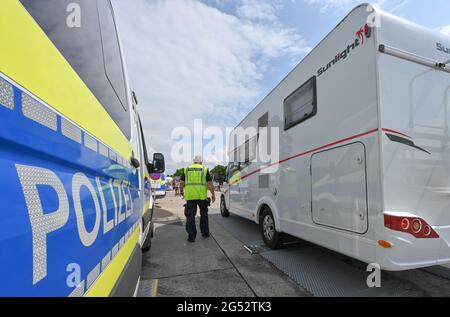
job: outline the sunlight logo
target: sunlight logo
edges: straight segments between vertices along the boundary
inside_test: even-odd
[[[366,25],[360,28],[356,33],[356,35],[359,39],[362,46],[365,42],[365,39],[368,38],[370,38],[371,34],[371,29],[369,25],[367,23]]]

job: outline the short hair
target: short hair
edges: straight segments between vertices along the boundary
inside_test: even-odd
[[[203,161],[203,160],[202,156],[198,155],[196,156],[195,156],[193,161],[195,162],[193,163],[202,163]]]

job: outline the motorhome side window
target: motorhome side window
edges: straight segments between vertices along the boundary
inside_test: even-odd
[[[316,77],[313,77],[305,83],[293,93],[285,99],[284,104],[285,130],[287,130],[314,116],[317,112],[317,108]]]
[[[80,5],[82,17],[81,27],[67,27],[67,6],[74,0],[20,0],[24,6],[94,95],[116,123],[126,137],[130,138],[131,130],[131,124],[128,105],[124,72],[118,39],[111,5],[109,0],[79,0],[75,1]]]
[[[246,161],[246,151],[245,143],[238,147],[239,151],[238,149],[239,155],[239,159],[240,167],[244,166],[243,165]]]
[[[249,162],[253,162],[256,160],[257,156],[257,137],[253,137],[253,138],[249,140]]]
[[[262,129],[267,129],[265,132],[266,143],[262,145],[267,149],[268,153],[271,153],[271,141],[270,143],[271,137],[271,131],[269,128],[269,114],[267,111],[265,114],[258,119],[258,123],[257,138],[255,146],[256,147],[258,143],[260,139],[260,134]],[[255,160],[256,158],[256,148],[255,149]],[[261,143],[258,144],[261,145]]]
[[[233,163],[238,164],[239,162],[239,155],[237,147],[232,153],[232,155]]]
[[[265,113],[263,116],[258,119],[258,137],[259,139],[259,134],[261,129],[263,128],[267,128],[269,124],[269,113]]]

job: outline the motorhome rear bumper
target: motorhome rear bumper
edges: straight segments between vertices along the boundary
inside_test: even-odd
[[[390,230],[386,228],[383,236],[383,240],[390,242],[393,246],[387,249],[377,245],[377,261],[384,270],[391,271],[401,271],[446,264],[450,264],[450,244],[442,237],[446,235],[440,228],[434,227],[440,236],[439,238],[431,239],[419,239],[409,234]],[[447,228],[447,237],[450,232],[450,228]]]

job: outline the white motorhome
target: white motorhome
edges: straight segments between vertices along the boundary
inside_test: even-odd
[[[228,169],[228,187],[223,191],[221,199],[221,214],[226,217],[231,213],[250,219],[260,225],[263,238],[266,244],[273,248],[280,247],[284,232],[368,263],[379,263],[384,270],[397,271],[450,263],[450,65],[450,38],[365,4],[354,9],[237,127],[245,129],[256,128],[257,134],[248,136],[244,142],[229,149],[232,162]],[[258,161],[259,133],[263,128],[279,128],[279,160],[264,165]]]

